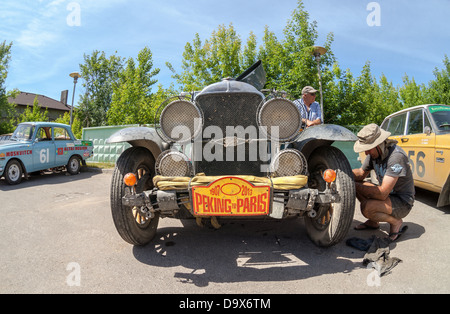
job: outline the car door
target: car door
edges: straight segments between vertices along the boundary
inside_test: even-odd
[[[431,131],[429,120],[424,111],[423,108],[419,108],[407,112],[405,132],[404,136],[398,136],[399,144],[405,151],[409,160],[416,186],[426,187],[434,181],[434,152],[436,138],[435,133]]]
[[[44,126],[39,126],[36,132],[35,139],[33,145],[33,165],[29,171],[37,171],[46,169],[54,167],[55,163],[55,145],[52,136],[52,128]]]
[[[58,127],[54,127],[54,136],[56,151],[56,166],[66,166],[70,157],[74,152],[74,146],[73,139],[71,139],[69,134],[65,128],[57,126]]]
[[[435,188],[434,191],[440,193],[442,188],[449,177],[450,166],[449,168],[450,154],[450,106],[436,105],[428,106],[428,113],[432,122],[432,126],[436,131],[435,161],[434,165],[435,173],[434,184]]]

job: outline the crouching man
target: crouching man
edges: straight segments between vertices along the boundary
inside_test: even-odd
[[[402,233],[406,231],[407,226],[402,227],[403,220],[401,219],[408,215],[413,205],[415,192],[412,174],[407,155],[402,148],[397,145],[397,141],[387,139],[391,134],[385,131],[375,124],[370,124],[366,126],[357,134],[358,138],[354,145],[354,150],[356,153],[365,152],[366,158],[360,169],[353,169],[353,173],[355,181],[356,195],[361,204],[361,213],[369,220],[355,227],[356,230],[373,229],[379,229],[379,222],[388,222],[390,225],[389,239],[394,242]],[[375,171],[379,184],[377,185],[364,181],[371,170]]]

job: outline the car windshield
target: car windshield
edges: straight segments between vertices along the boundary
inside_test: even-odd
[[[450,106],[430,106],[429,109],[432,116],[437,126],[440,131],[449,131],[450,133]]]
[[[22,140],[31,140],[34,130],[34,126],[29,124],[20,124],[16,129],[10,139],[19,141]]]

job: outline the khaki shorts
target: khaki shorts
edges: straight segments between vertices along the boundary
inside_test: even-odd
[[[401,219],[407,216],[411,210],[412,206],[408,203],[404,201],[399,197],[395,195],[390,195],[389,197],[391,201],[392,205],[392,215],[394,218]]]

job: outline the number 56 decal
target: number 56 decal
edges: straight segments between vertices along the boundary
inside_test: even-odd
[[[49,149],[49,148],[45,149],[41,149],[40,152],[39,156],[41,164],[42,163],[48,163],[50,158]]]
[[[408,151],[408,158],[411,165],[411,167],[413,174],[416,170],[418,176],[423,177],[425,174],[425,164],[423,161],[423,160],[425,157],[426,156],[424,152],[420,151],[417,153],[416,162],[415,164],[411,157],[415,156],[416,151]]]

